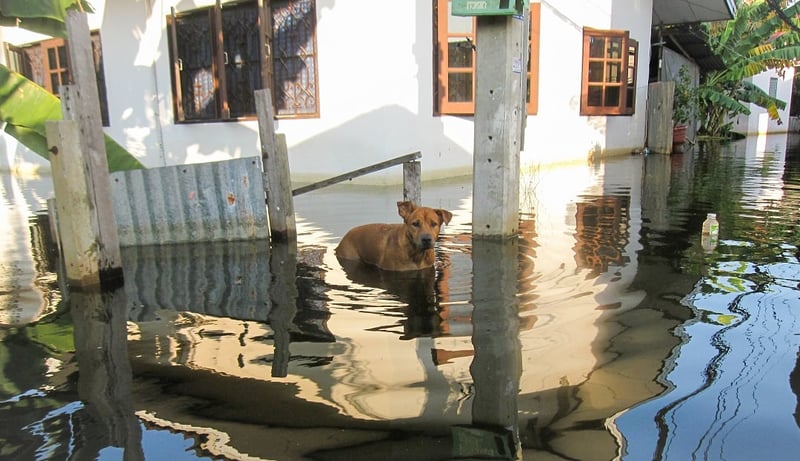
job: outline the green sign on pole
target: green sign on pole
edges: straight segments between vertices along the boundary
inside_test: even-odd
[[[529,0],[452,0],[452,14],[456,16],[486,16],[509,15],[521,14],[524,6]]]

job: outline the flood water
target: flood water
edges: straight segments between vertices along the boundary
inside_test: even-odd
[[[369,222],[400,222],[395,203],[403,195],[400,187],[338,186],[296,197],[299,248],[253,242],[123,249],[125,287],[102,293],[69,291],[57,278],[59,262],[41,210],[53,191],[49,178],[26,180],[3,174],[0,192],[0,459],[91,459],[436,460],[485,458],[539,460],[796,460],[800,449],[800,148],[793,136],[744,139],[718,149],[698,147],[683,154],[620,157],[591,164],[527,172],[522,179],[520,236],[505,242],[471,239],[471,179],[424,184],[423,202],[454,214],[439,239],[436,271],[403,276],[342,270],[332,251],[349,227]],[[708,212],[718,213],[720,240],[701,239],[701,225]]]

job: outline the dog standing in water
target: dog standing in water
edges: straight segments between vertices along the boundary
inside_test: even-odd
[[[399,215],[404,219],[404,224],[368,224],[356,227],[347,232],[335,250],[335,254],[340,261],[356,261],[389,271],[407,271],[424,269],[433,266],[435,260],[434,247],[442,225],[450,222],[452,215],[448,210],[418,207],[409,201],[397,202]]]

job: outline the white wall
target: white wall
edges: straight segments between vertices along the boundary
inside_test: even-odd
[[[294,181],[314,180],[421,149],[423,174],[426,179],[471,173],[473,134],[471,117],[433,116],[432,2],[377,2],[370,0],[316,0],[320,119],[278,120],[277,129],[286,134]],[[652,0],[590,0],[579,2],[558,2],[542,1],[539,101],[539,114],[528,117],[522,166],[581,161],[597,153],[627,153],[643,144],[644,139]],[[95,0],[96,14],[90,16],[90,26],[101,30],[111,125],[106,131],[149,167],[260,155],[255,121],[237,123],[173,124],[166,17],[173,6],[178,12],[212,4],[213,0]],[[608,117],[584,117],[579,114],[583,27],[630,30],[631,37],[640,42],[636,113],[632,116]],[[400,182],[399,168],[366,177],[364,182]],[[25,43],[19,39],[5,36],[10,43]]]
[[[650,25],[652,6],[652,0],[593,0],[577,2],[559,2],[548,0],[542,2],[539,101],[538,115],[528,117],[523,163],[529,165],[582,161],[599,153],[626,154],[644,145],[646,105],[650,48]],[[580,104],[583,27],[602,29],[629,30],[631,38],[639,41],[636,107],[634,116],[598,117],[579,116]]]

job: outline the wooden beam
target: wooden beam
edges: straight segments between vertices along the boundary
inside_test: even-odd
[[[264,186],[266,190],[266,198],[269,217],[271,238],[277,241],[296,242],[297,238],[288,157],[288,151],[284,135],[276,135],[274,124],[274,111],[269,89],[255,90],[255,98],[264,175]]]
[[[673,141],[673,126],[672,117],[673,99],[675,82],[671,81],[665,81],[663,82],[654,82],[649,84],[647,106],[647,146],[649,150],[656,153],[667,154],[671,153]]]
[[[49,121],[45,124],[47,141],[50,151],[50,161],[56,199],[59,241],[65,265],[67,283],[77,288],[82,288],[100,285],[100,246],[96,218],[90,205],[90,188],[85,176],[87,159],[82,153],[78,123],[72,119],[61,121]]]
[[[70,61],[70,71],[75,85],[67,85],[60,88],[63,116],[65,120],[73,120],[77,122],[79,135],[77,152],[82,159],[86,168],[79,175],[69,178],[73,181],[86,181],[87,200],[85,204],[68,200],[70,205],[77,207],[88,206],[90,231],[91,238],[96,240],[97,263],[101,284],[116,284],[122,280],[121,260],[118,240],[116,220],[114,215],[110,181],[93,55],[91,38],[86,13],[70,9],[67,13],[66,23],[68,38],[67,45]],[[59,219],[65,219],[62,214]]]
[[[421,152],[418,151],[413,153],[401,156],[342,174],[328,179],[294,189],[291,194],[295,196],[349,180],[390,167],[404,163],[414,161],[421,158]]]
[[[404,200],[413,202],[417,205],[422,205],[421,192],[421,163],[415,160],[403,163],[403,192]]]

